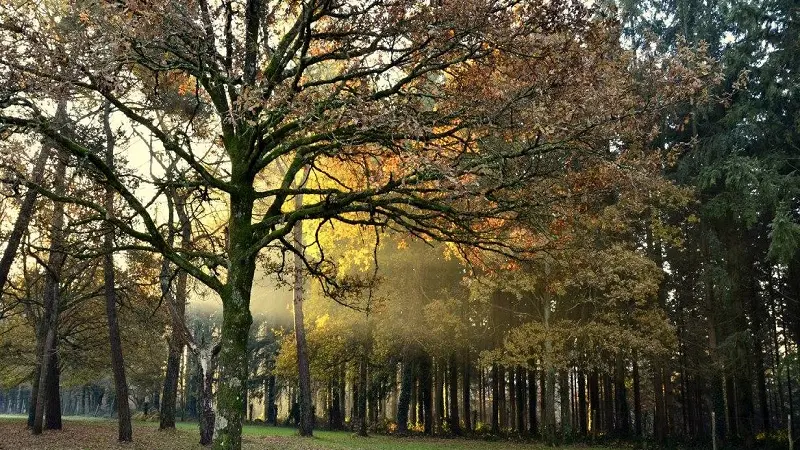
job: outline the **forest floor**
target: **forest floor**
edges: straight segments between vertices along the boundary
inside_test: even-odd
[[[119,444],[116,440],[116,422],[107,419],[80,417],[65,417],[63,431],[46,431],[40,436],[32,436],[26,428],[23,416],[0,416],[0,450],[44,449],[49,450],[61,449],[78,450],[111,449],[144,450],[177,449],[204,449],[198,444],[199,434],[196,423],[179,423],[176,431],[160,432],[156,422],[134,422],[134,442],[130,444]],[[443,439],[420,437],[396,437],[375,435],[367,438],[357,437],[348,432],[316,431],[313,438],[300,438],[292,428],[249,425],[244,428],[243,449],[312,450],[438,450],[481,450],[542,450],[546,448],[543,444],[519,443],[504,441],[492,441],[461,439]],[[560,450],[572,450],[586,446],[574,447],[564,446]]]

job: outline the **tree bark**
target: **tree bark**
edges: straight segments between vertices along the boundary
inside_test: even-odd
[[[227,281],[222,293],[223,311],[219,358],[219,378],[217,397],[217,412],[215,418],[214,449],[239,450],[241,446],[241,432],[244,419],[246,384],[248,377],[248,359],[247,346],[252,319],[249,306],[255,270],[255,255],[250,248],[253,234],[252,217],[255,196],[252,177],[243,161],[234,157],[231,166],[231,184],[237,187],[237,195],[230,195],[230,215],[228,223],[228,246],[229,264]],[[235,153],[242,150],[230,149]]]
[[[32,407],[34,411],[32,429],[33,435],[42,433],[45,410],[47,410],[48,424],[55,429],[61,429],[61,410],[59,390],[59,361],[57,352],[58,342],[58,331],[61,297],[61,280],[63,267],[66,260],[64,222],[65,211],[63,202],[54,202],[50,226],[50,245],[47,265],[45,269],[45,279],[42,320],[40,326],[40,336],[44,338],[42,342],[38,375],[38,384],[35,388],[36,392],[35,403]],[[53,181],[53,192],[57,195],[64,195],[66,187],[66,176],[67,156],[59,154]],[[66,103],[60,102],[56,113],[57,121],[66,123]]]
[[[185,346],[185,311],[187,295],[187,273],[182,270],[178,270],[174,296],[170,294],[171,288],[170,284],[171,277],[169,261],[165,258],[162,263],[161,278],[162,295],[170,305],[170,314],[172,326],[169,344],[169,351],[161,401],[159,429],[174,429],[179,372]],[[186,210],[185,197],[174,195],[175,208],[179,218],[181,233],[181,246],[184,250],[189,248],[191,237],[191,224]]]
[[[203,342],[198,350],[197,367],[199,382],[197,385],[197,393],[199,406],[198,423],[200,434],[200,445],[210,445],[213,438],[216,418],[212,400],[213,400],[212,391],[214,374],[219,347],[211,347]]]
[[[114,228],[109,225],[105,232],[103,245],[104,249],[103,265],[106,312],[108,324],[113,378],[114,378],[118,419],[118,440],[125,442],[132,441],[132,435],[131,416],[128,401],[128,388],[125,370],[121,339],[116,307],[117,300],[116,296],[113,251]],[[109,167],[113,167],[114,156],[113,154],[115,143],[110,124],[111,104],[106,102],[104,108],[104,114],[103,118],[106,137],[106,149],[105,162]],[[105,195],[105,207],[108,215],[113,214],[114,189],[107,187]]]

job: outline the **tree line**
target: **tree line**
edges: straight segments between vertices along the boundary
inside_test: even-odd
[[[797,219],[797,15],[792,2],[614,2],[479,0],[465,2],[369,1],[179,1],[48,4],[12,0],[0,5],[0,157],[4,251],[0,267],[0,372],[6,411],[27,411],[32,432],[61,428],[61,413],[112,412],[118,419],[120,441],[133,440],[130,405],[145,416],[156,410],[163,430],[185,415],[199,421],[202,444],[238,449],[246,420],[294,421],[304,436],[319,426],[405,433],[539,436],[551,443],[609,438],[708,443],[712,432],[728,446],[783,442],[796,405],[800,226]],[[254,314],[253,298],[264,293],[291,305],[291,321]],[[189,306],[205,296],[219,300],[222,310],[210,319]]]

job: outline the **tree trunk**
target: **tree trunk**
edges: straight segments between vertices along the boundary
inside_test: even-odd
[[[537,382],[536,371],[532,369],[527,370],[528,394],[528,420],[529,432],[531,436],[538,436],[537,410]]]
[[[500,376],[500,370],[498,364],[494,363],[492,366],[492,382],[491,380],[492,394],[491,410],[492,416],[492,434],[500,434],[500,417],[499,400],[500,394],[499,390],[500,384],[499,380]]]
[[[596,369],[591,371],[589,378],[589,391],[591,418],[591,426],[592,436],[595,437],[600,429],[598,422],[600,418],[600,413],[599,377]]]
[[[0,292],[2,292],[8,277],[11,267],[16,256],[23,236],[32,218],[37,197],[37,191],[33,188],[29,188],[26,192],[17,214],[17,218],[13,228],[8,238],[5,243],[6,244],[0,264]],[[41,184],[45,170],[52,148],[49,143],[44,142],[36,160],[33,170],[30,175],[31,182],[35,184]]]
[[[425,354],[422,358],[420,366],[420,402],[422,406],[423,413],[423,417],[422,417],[425,434],[433,434],[433,420],[432,407],[433,403],[432,394],[432,384],[431,358],[429,355]]]
[[[560,404],[560,419],[562,442],[565,442],[567,436],[571,434],[570,411],[570,385],[568,372],[562,368],[559,372],[559,382]]]
[[[615,382],[614,386],[615,394],[616,420],[615,420],[617,432],[621,436],[628,437],[630,429],[629,419],[628,421],[629,411],[627,400],[627,393],[625,385],[625,364],[621,355],[616,355]]]
[[[641,397],[640,378],[638,360],[634,356],[633,367],[633,383],[634,405],[634,429],[636,437],[642,437],[642,418]]]
[[[357,417],[357,434],[360,436],[368,436],[367,421],[367,374],[368,358],[366,348],[364,348],[359,361],[358,392],[358,399],[356,407],[358,412]]]
[[[304,244],[302,222],[298,222],[293,229],[293,242],[296,252],[294,256],[293,278],[293,306],[294,326],[296,342],[299,385],[299,432],[300,436],[313,436],[314,411],[312,409],[312,399],[310,371],[304,318],[303,304],[304,300],[303,291],[304,286],[303,263]],[[303,196],[299,193],[295,198],[295,209],[302,209]],[[304,176],[307,176],[309,168],[306,168]]]
[[[60,386],[60,361],[57,351],[51,355],[52,360],[48,369],[49,370],[47,386],[45,410],[45,419],[44,428],[48,430],[58,430],[62,429],[62,412]]]
[[[443,394],[444,384],[445,365],[440,357],[435,363],[434,398],[435,405],[434,408],[435,412],[434,433],[441,433],[444,416],[444,398]]]
[[[61,408],[59,394],[59,361],[57,352],[58,342],[58,331],[61,297],[61,276],[66,257],[64,246],[64,204],[55,201],[50,226],[50,245],[47,266],[45,270],[44,303],[39,336],[44,338],[42,343],[38,376],[38,384],[35,388],[36,392],[35,403],[32,407],[34,411],[32,429],[33,435],[42,433],[45,410],[47,408],[48,422],[54,429],[61,429]],[[52,190],[57,195],[63,195],[66,188],[66,173],[67,159],[66,155],[59,154],[54,176]],[[66,106],[65,102],[59,102],[56,121],[65,122]]]
[[[525,370],[521,367],[517,367],[515,370],[516,378],[515,382],[516,396],[515,395],[516,403],[516,429],[519,434],[523,434],[525,430]]]
[[[458,393],[458,361],[455,352],[451,353],[449,368],[448,372],[449,376],[448,388],[449,398],[449,421],[451,433],[459,437],[462,433],[460,425]]]
[[[252,179],[241,162],[231,166],[231,183],[239,187],[239,194],[230,196],[230,212],[228,234],[228,253],[230,261],[227,281],[222,293],[223,311],[219,358],[219,379],[217,395],[217,410],[215,418],[214,449],[239,450],[241,446],[241,432],[244,419],[244,411],[246,387],[248,376],[248,356],[247,347],[252,320],[249,305],[255,269],[255,255],[249,247],[252,240],[252,213],[255,195],[252,188]]]
[[[586,390],[586,382],[584,370],[582,369],[577,372],[578,417],[579,415],[578,424],[580,436],[586,436],[587,432],[587,413]]]
[[[215,413],[212,402],[213,398],[212,393],[213,381],[216,363],[217,352],[219,351],[219,347],[212,348],[203,342],[198,350],[197,366],[197,370],[199,381],[197,384],[197,394],[199,406],[198,423],[200,434],[200,445],[211,445],[215,429]]]
[[[398,432],[402,434],[408,432],[409,411],[413,387],[413,367],[411,363],[410,358],[406,357],[402,364],[401,390],[398,403],[397,416],[397,420]]]
[[[132,441],[132,433],[131,418],[128,400],[128,388],[125,370],[121,339],[116,307],[115,275],[114,271],[113,250],[114,229],[109,224],[105,232],[103,245],[104,249],[103,265],[106,312],[108,324],[112,367],[117,402],[118,424],[118,440],[125,442]],[[106,102],[104,108],[104,128],[106,136],[106,149],[105,162],[107,166],[113,167],[114,136],[110,124],[111,104]],[[113,214],[114,189],[107,187],[105,195],[105,207],[108,215]]]
[[[473,431],[471,397],[471,371],[472,369],[469,358],[469,351],[467,348],[464,355],[464,361],[462,379],[462,398],[465,428],[468,433]]]
[[[171,293],[171,277],[169,261],[165,258],[162,263],[161,276],[160,274],[162,295],[169,304],[172,327],[169,344],[169,351],[161,401],[159,429],[175,428],[175,419],[178,383],[180,366],[184,351],[186,337],[185,332],[185,311],[187,295],[187,273],[182,270],[178,271],[174,297]],[[174,195],[175,201],[175,208],[179,217],[181,232],[181,247],[188,250],[191,238],[191,224],[186,209],[185,198]],[[170,223],[172,223],[172,215],[170,210]],[[174,233],[170,233],[170,242]]]

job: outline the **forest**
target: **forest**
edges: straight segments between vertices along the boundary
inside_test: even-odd
[[[792,449],[800,433],[800,360],[800,5],[786,0],[0,0],[0,443],[22,448],[131,448],[467,448],[635,448]]]

